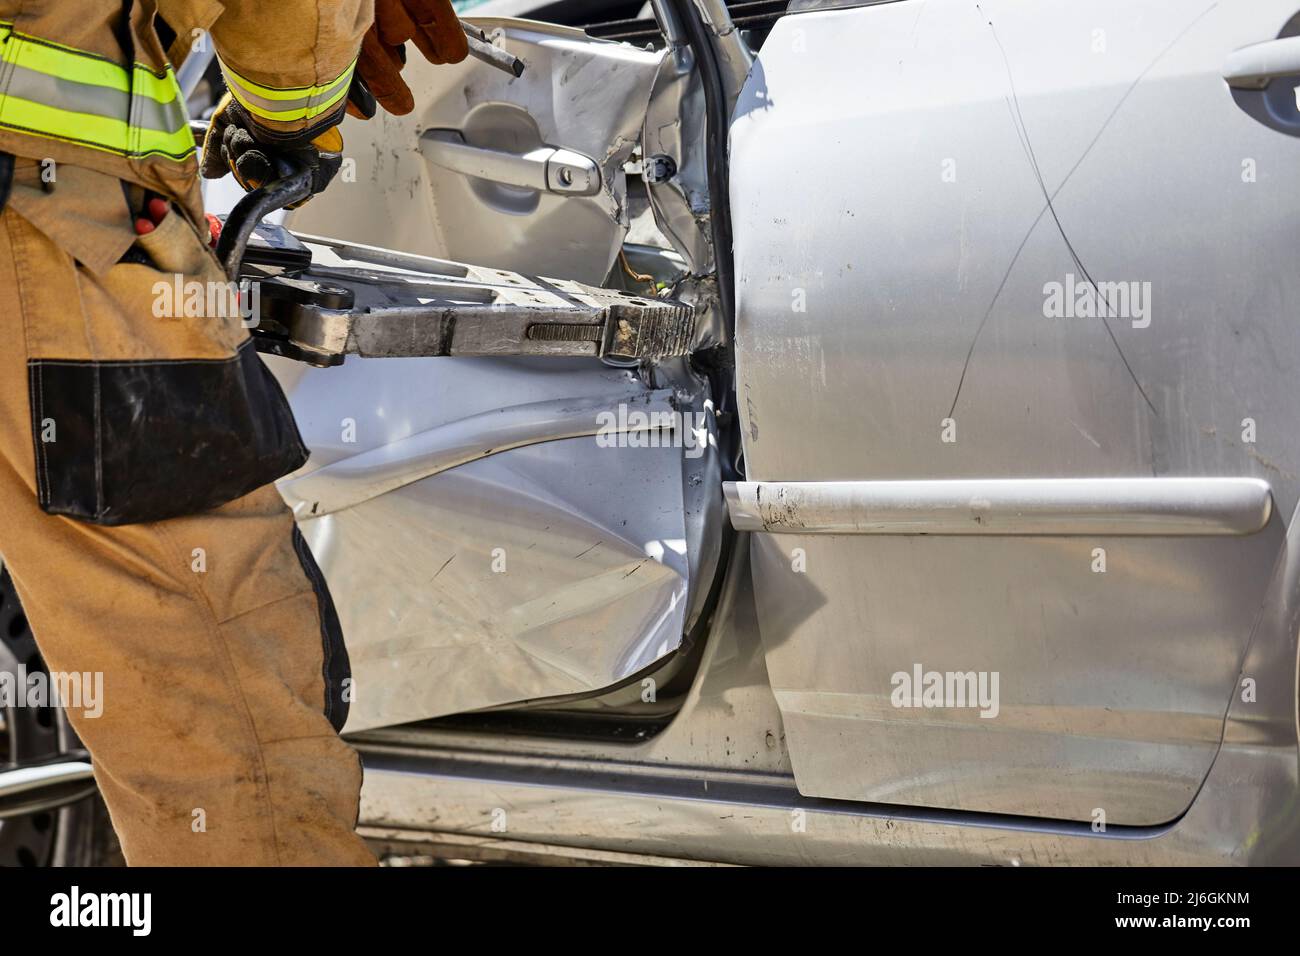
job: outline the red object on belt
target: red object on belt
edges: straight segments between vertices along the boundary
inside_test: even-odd
[[[214,214],[206,213],[205,215],[207,220],[210,234],[209,244],[214,248],[217,246],[222,230],[222,223]]]
[[[153,232],[171,210],[168,202],[160,197],[153,197],[147,201],[145,210],[146,215],[135,219],[135,230],[138,235],[143,235]]]
[[[146,215],[136,218],[134,225],[135,230],[138,235],[145,235],[154,231],[170,211],[170,204],[167,200],[155,196],[147,201],[145,211]],[[206,212],[205,217],[207,221],[209,236],[209,245],[215,248],[221,235],[222,223],[216,216]]]

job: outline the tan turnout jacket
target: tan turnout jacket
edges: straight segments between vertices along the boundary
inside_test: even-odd
[[[214,45],[232,93],[265,128],[288,135],[326,127],[340,117],[361,39],[374,17],[372,0],[0,0],[0,150],[21,157],[92,168],[171,196],[197,212],[197,170],[192,139],[181,136],[185,105],[168,92],[175,87],[172,70],[206,42]],[[158,33],[175,36],[165,51]]]

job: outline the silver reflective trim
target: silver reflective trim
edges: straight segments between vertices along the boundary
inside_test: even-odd
[[[228,85],[238,89],[238,98],[246,101],[254,106],[272,113],[284,113],[296,110],[309,109],[317,104],[326,103],[344,87],[350,84],[354,67],[350,68],[327,87],[312,94],[291,99],[270,99],[253,92],[242,82],[240,77],[222,63],[222,73]],[[304,117],[310,119],[315,117]]]
[[[178,97],[165,104],[146,96],[134,96],[128,92],[61,78],[12,63],[6,63],[11,77],[5,95],[50,107],[119,121],[137,128],[171,134],[188,124],[188,117],[183,103]]]
[[[130,97],[128,93],[110,88],[79,83],[11,63],[7,63],[11,78],[6,91],[7,95],[44,105],[120,121],[124,123],[128,121]]]
[[[1271,516],[1272,496],[1268,483],[1254,478],[1103,478],[1099,479],[1034,479],[808,482],[728,482],[723,485],[733,526],[736,530],[799,534],[983,535],[1248,535],[1262,530]]]
[[[133,97],[133,111],[130,120],[132,127],[164,133],[174,133],[186,127],[189,121],[188,111],[184,99],[181,97],[177,86],[175,98],[165,103],[159,102],[150,97],[139,95]]]

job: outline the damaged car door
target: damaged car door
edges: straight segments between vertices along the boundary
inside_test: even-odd
[[[331,586],[349,648],[355,685],[349,731],[540,699],[587,695],[649,674],[681,647],[714,574],[723,517],[708,384],[691,372],[679,347],[674,358],[638,363],[594,347],[578,355],[570,324],[558,323],[545,335],[474,335],[473,349],[444,349],[444,357],[356,357],[429,354],[393,338],[351,351],[344,362],[323,369],[270,356],[313,455],[305,468],[279,485]],[[494,41],[526,64],[519,78],[472,59],[451,67],[412,62],[405,71],[420,106],[410,116],[347,122],[344,131],[356,175],[288,217],[294,232],[347,237],[348,242],[307,243],[350,276],[415,277],[415,284],[459,289],[459,303],[439,317],[448,336],[462,341],[470,308],[495,306],[507,320],[535,299],[568,294],[568,281],[599,285],[611,270],[628,227],[624,165],[637,143],[662,54],[586,37],[580,30],[516,21],[476,21]]]
[[[381,111],[368,123],[348,118],[343,128],[355,184],[341,183],[324,202],[307,204],[287,221],[297,231],[346,237],[350,241],[529,274],[601,283],[622,244],[628,221],[625,167],[640,139],[650,93],[664,54],[623,44],[594,40],[574,28],[526,21],[478,19],[473,24],[525,65],[520,78],[476,60],[440,67],[413,61],[403,71],[418,105],[411,114],[396,117]]]

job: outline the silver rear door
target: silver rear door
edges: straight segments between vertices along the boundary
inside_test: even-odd
[[[784,17],[764,45],[733,119],[731,183],[736,255],[739,388],[749,482],[731,488],[734,519],[752,529],[763,638],[801,792],[815,796],[1127,824],[1162,824],[1187,808],[1215,757],[1229,700],[1250,689],[1238,672],[1300,483],[1295,377],[1300,351],[1293,315],[1300,279],[1290,260],[1300,235],[1300,161],[1294,47],[1239,55],[1236,50],[1294,33],[1295,0],[1035,0],[904,0]],[[1265,90],[1229,87],[1225,72],[1241,87],[1258,61],[1283,74]]]

